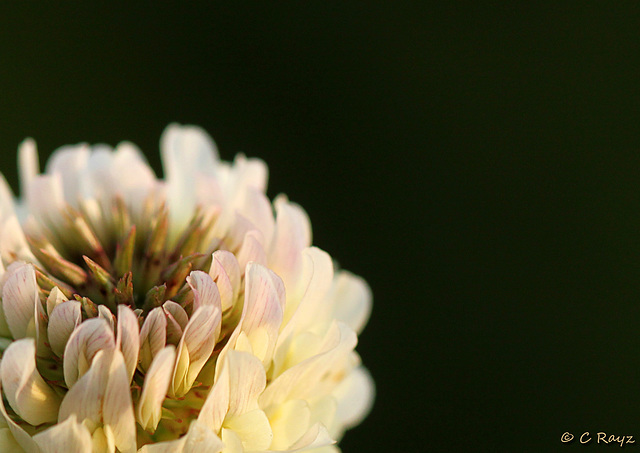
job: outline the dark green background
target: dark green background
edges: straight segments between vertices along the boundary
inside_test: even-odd
[[[270,166],[270,196],[284,192],[307,209],[314,225],[314,242],[371,283],[375,298],[374,313],[358,347],[378,386],[375,411],[343,441],[344,452],[489,451],[610,451],[618,446],[560,444],[561,433],[599,432],[633,435],[640,440],[640,12],[636,2],[575,2],[547,5],[536,2],[408,2],[246,2],[170,7],[145,2],[124,8],[67,2],[64,6],[0,6],[0,140],[3,172],[15,187],[15,149],[26,135],[37,139],[42,159],[65,143],[134,141],[144,150],[158,172],[157,141],[167,122],[199,123],[214,136],[225,160],[240,151],[263,158]]]

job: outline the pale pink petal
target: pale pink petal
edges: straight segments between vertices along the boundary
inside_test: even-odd
[[[200,306],[207,305],[211,305],[218,308],[221,312],[221,301],[218,289],[215,283],[210,275],[201,271],[192,271],[186,280],[191,288],[194,295],[194,310],[197,310]]]
[[[218,307],[211,305],[203,305],[193,313],[177,348],[178,353],[169,394],[173,396],[181,397],[190,389],[199,373],[212,353],[221,330],[221,313]]]
[[[261,232],[257,230],[250,230],[245,235],[240,249],[237,254],[238,262],[241,268],[246,268],[246,265],[250,262],[255,262],[264,266],[267,264],[267,259],[263,244],[264,240]]]

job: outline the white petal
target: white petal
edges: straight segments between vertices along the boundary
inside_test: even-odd
[[[137,453],[218,453],[223,451],[223,443],[214,433],[204,426],[195,421],[190,424],[189,430],[186,435],[176,440],[145,445]]]
[[[12,266],[7,270],[8,278],[3,288],[2,300],[3,308],[6,320],[14,339],[24,338],[28,334],[30,330],[34,333],[35,326],[34,313],[35,305],[39,300],[38,289],[36,281],[35,268],[29,264],[23,264],[16,266]]]
[[[154,432],[161,418],[162,410],[162,404],[166,396],[173,372],[176,355],[174,346],[169,345],[156,355],[147,372],[136,412],[136,417],[139,424],[147,431]]]
[[[34,339],[23,339],[11,343],[3,355],[0,365],[0,373],[5,394],[10,405],[18,415],[30,424],[35,426],[43,423],[56,421],[60,400],[56,392],[46,383],[36,368],[35,355],[36,351]]]
[[[65,348],[64,355],[64,375],[67,386],[71,388],[76,381],[88,370],[95,355],[102,350],[111,350],[115,348],[115,342],[113,331],[105,320],[100,318],[93,318],[82,322],[78,328],[74,330],[69,339]]]
[[[140,334],[137,317],[129,307],[120,303],[118,306],[118,326],[117,330],[116,343],[122,351],[126,366],[129,383],[133,377],[138,361],[140,342]]]
[[[92,451],[92,440],[90,432],[81,422],[79,424],[74,414],[63,422],[35,435],[33,439],[40,449],[41,453],[86,453]]]
[[[68,340],[73,331],[82,322],[81,307],[81,303],[77,301],[73,300],[63,302],[53,308],[49,318],[48,329],[48,336],[51,348],[56,355],[62,357]]]

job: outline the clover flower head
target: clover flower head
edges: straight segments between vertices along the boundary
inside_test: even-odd
[[[280,195],[272,204],[266,196],[267,168],[262,161],[238,155],[232,164],[219,160],[213,140],[200,127],[169,125],[160,140],[165,179],[158,179],[134,144],[123,142],[116,147],[79,145],[57,149],[41,175],[34,141],[26,139],[19,148],[21,198],[15,200],[4,178],[0,177],[0,450],[33,453],[136,452],[339,452],[336,441],[367,414],[372,403],[373,383],[353,348],[370,312],[371,295],[363,279],[335,267],[329,254],[311,245],[310,221],[302,208]]]

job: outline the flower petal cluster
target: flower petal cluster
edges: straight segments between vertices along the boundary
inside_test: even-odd
[[[328,254],[312,245],[310,221],[302,208],[281,195],[272,202],[266,197],[267,169],[262,161],[238,155],[232,164],[220,160],[212,140],[200,127],[169,125],[160,141],[165,180],[157,178],[138,149],[126,141],[116,147],[80,145],[58,148],[41,174],[35,143],[28,138],[19,148],[21,198],[15,200],[3,176],[0,181],[0,451],[37,453],[132,452],[299,452],[334,453],[345,430],[359,423],[371,408],[374,384],[355,351],[357,336],[367,322],[372,298],[365,280],[336,267]]]

